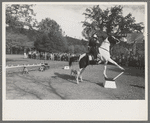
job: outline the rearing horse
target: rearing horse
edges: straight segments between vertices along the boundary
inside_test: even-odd
[[[99,60],[98,64],[99,63],[104,62],[104,69],[103,74],[105,78],[108,78],[106,74],[107,64],[109,62],[115,65],[121,69],[122,70],[124,70],[124,68],[123,68],[119,65],[113,60],[110,57],[110,46],[111,44],[115,45],[113,44],[118,44],[120,41],[116,38],[113,36],[108,36],[102,43],[100,47],[98,48],[99,52],[97,56]],[[82,74],[85,69],[89,64],[90,66],[89,55],[90,54],[85,53],[80,56],[78,62],[79,60],[79,72],[78,70],[76,78],[77,82],[78,85],[79,81],[79,77],[81,81],[83,81],[82,78]],[[70,69],[72,65],[72,62],[74,62],[74,57],[71,57],[69,61],[69,65]]]

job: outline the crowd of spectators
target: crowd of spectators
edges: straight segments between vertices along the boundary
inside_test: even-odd
[[[122,55],[117,56],[117,55],[112,57],[113,60],[116,61],[119,65],[124,66],[128,66],[135,67],[140,69],[144,69],[145,63],[144,64],[145,59],[144,61],[144,55],[140,55],[139,53],[139,55],[135,55],[131,54],[126,56],[122,54]]]
[[[42,60],[63,61],[69,61],[69,59],[71,56],[75,56],[79,57],[81,55],[79,54],[63,53],[55,53],[43,52],[33,51],[29,51],[27,54],[28,58],[33,59]],[[138,68],[143,69],[144,69],[145,64],[144,63],[145,59],[144,61],[144,55],[132,55],[134,54],[126,55],[122,54],[120,55],[116,55],[112,56],[112,59],[118,63],[119,65],[124,66],[129,66]]]
[[[71,56],[75,56],[76,55],[77,57],[77,54],[65,53],[57,53],[43,52],[33,51],[29,51],[27,54],[28,58],[32,59],[43,60],[50,60],[55,61],[53,60],[58,61],[68,61]]]

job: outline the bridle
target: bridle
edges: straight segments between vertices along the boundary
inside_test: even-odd
[[[110,42],[105,40],[104,39],[104,43],[106,43],[110,44]]]
[[[110,44],[110,42],[106,40],[107,38],[104,40],[104,43],[106,43]],[[110,52],[108,50],[102,47],[98,47],[100,48],[108,52]]]
[[[108,52],[110,52],[108,50],[102,47],[98,47],[105,50]]]

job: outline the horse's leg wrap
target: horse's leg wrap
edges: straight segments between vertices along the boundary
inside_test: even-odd
[[[78,85],[79,83],[80,70],[78,72],[77,70],[76,80]]]
[[[79,78],[81,82],[82,80],[83,82],[82,78],[82,74],[85,69],[86,68],[80,68],[78,72],[77,73],[76,80],[78,85],[79,83]]]
[[[82,76],[80,76],[80,80],[82,83],[83,79],[82,81]]]
[[[108,78],[106,74],[106,71],[107,67],[105,62],[103,74],[105,78]]]
[[[98,54],[97,57],[98,64],[102,63],[102,59],[101,54]]]
[[[81,83],[83,81],[82,78],[82,74],[85,69],[86,68],[82,68],[81,72],[80,70],[80,77],[79,75],[80,78]]]

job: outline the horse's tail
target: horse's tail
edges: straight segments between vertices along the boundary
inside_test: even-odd
[[[77,61],[76,60],[76,58],[77,57],[74,56],[70,57],[69,62],[69,67],[71,67],[73,62]]]
[[[73,66],[72,65],[72,61],[73,63],[72,58],[73,57],[70,57],[69,62],[69,67]]]
[[[86,67],[89,63],[89,61],[88,54],[84,53],[85,54],[80,55],[80,57],[78,57],[74,56],[70,57],[69,62],[69,67],[71,67],[73,62],[78,61],[79,63],[79,68],[80,68]]]

